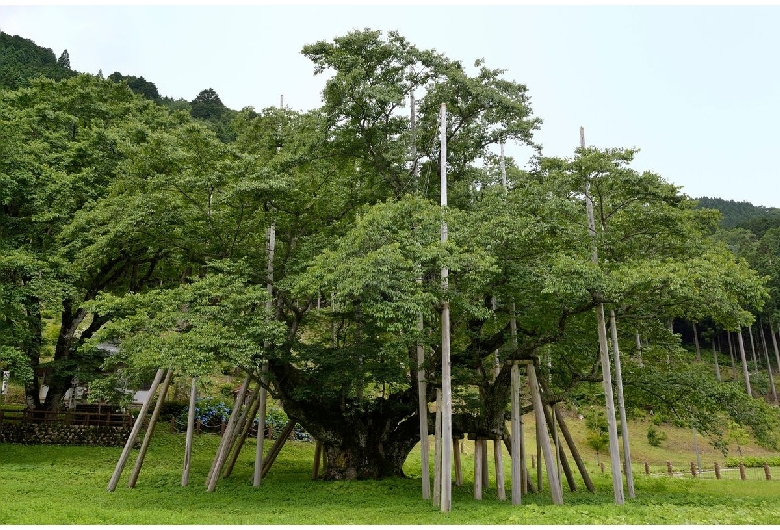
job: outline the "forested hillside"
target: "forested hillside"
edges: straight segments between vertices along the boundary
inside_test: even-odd
[[[40,77],[59,80],[74,76],[80,73],[71,69],[69,53],[65,49],[58,59],[51,49],[41,47],[32,41],[19,36],[12,36],[0,31],[0,88],[14,89],[29,86],[30,80]],[[189,112],[192,116],[210,125],[224,142],[234,139],[228,123],[237,115],[237,111],[225,107],[216,92],[210,88],[202,90],[193,100],[189,101],[177,97],[161,96],[154,82],[147,80],[142,76],[126,75],[116,71],[106,77],[111,81],[126,84],[132,92],[172,110],[183,110]]]
[[[29,80],[39,76],[57,80],[63,79],[78,74],[70,69],[69,53],[65,49],[58,58],[51,49],[40,47],[30,40],[17,36],[12,36],[0,31],[0,88],[16,89],[28,85]]]
[[[775,225],[780,225],[780,209],[761,206],[756,206],[749,202],[743,201],[737,201],[719,198],[701,197],[696,199],[700,208],[709,208],[718,210],[723,215],[720,225],[723,228],[728,229],[738,227],[746,228],[754,232],[759,238],[764,232],[759,233],[762,226],[767,223]]]
[[[0,365],[25,385],[28,409],[57,410],[74,384],[88,385],[91,400],[127,401],[121,390],[170,367],[176,388],[226,372],[243,379],[252,396],[268,391],[324,446],[327,479],[374,478],[403,474],[403,462],[434,415],[426,408],[451,378],[452,433],[502,438],[516,368],[534,366],[540,377],[527,375],[534,397],[523,395],[523,412],[564,403],[583,410],[608,407],[607,420],[646,409],[693,428],[722,448],[730,424],[745,426],[764,446],[777,447],[780,425],[771,351],[780,320],[780,229],[719,228],[717,214],[685,196],[658,174],[633,168],[635,149],[579,147],[568,157],[534,157],[527,170],[502,152],[505,144],[533,147],[542,120],[533,113],[529,88],[478,61],[475,74],[440,52],[418,48],[398,34],[365,30],[303,47],[314,73],[330,72],[319,108],[304,113],[285,108],[229,110],[213,89],[205,89],[188,102],[165,100],[143,76],[68,74],[62,57],[59,78],[25,77],[21,84],[0,89]],[[696,353],[684,348],[674,322],[690,325],[696,337]],[[615,399],[621,414],[610,408],[612,384],[621,389]],[[99,346],[108,341],[119,347],[112,356]],[[610,443],[617,442],[616,424],[609,422]],[[745,224],[759,218],[750,212],[738,220]]]

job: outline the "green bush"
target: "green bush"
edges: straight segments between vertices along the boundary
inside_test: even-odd
[[[647,435],[647,439],[649,444],[654,447],[660,447],[667,438],[667,434],[664,432],[656,429],[655,425],[651,424],[648,428]]]
[[[188,401],[167,401],[162,404],[160,412],[160,418],[164,419],[168,419],[172,416],[177,417],[181,416],[183,413],[186,418],[186,411],[189,405]]]
[[[780,457],[730,457],[726,459],[726,467],[738,467],[741,462],[746,468],[759,468],[763,467],[765,463],[770,466],[780,466]]]

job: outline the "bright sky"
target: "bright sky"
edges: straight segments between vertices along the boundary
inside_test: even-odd
[[[548,156],[571,156],[579,143],[579,126],[584,126],[588,146],[641,148],[633,167],[656,172],[692,197],[711,196],[780,208],[780,169],[774,159],[780,146],[780,6],[533,6],[529,5],[459,6],[289,5],[200,6],[0,5],[0,31],[28,38],[59,55],[67,48],[73,69],[82,72],[141,76],[155,83],[161,95],[192,100],[203,88],[214,88],[229,108],[277,106],[283,93],[286,106],[303,111],[318,106],[325,79],[313,75],[313,64],[299,53],[304,44],[333,39],[355,29],[397,30],[419,48],[432,48],[468,65],[483,57],[488,67],[507,69],[505,76],[528,86],[534,114],[545,121],[536,136]]]

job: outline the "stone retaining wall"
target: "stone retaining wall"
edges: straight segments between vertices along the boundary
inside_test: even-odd
[[[0,428],[0,443],[41,444],[76,445],[107,446],[124,446],[133,428],[125,426],[120,427],[99,425],[76,425],[60,424],[4,423]]]

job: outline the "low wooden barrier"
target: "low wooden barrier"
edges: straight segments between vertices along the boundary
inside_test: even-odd
[[[79,410],[62,412],[32,410],[34,411],[12,411],[0,410],[0,428],[5,423],[59,424],[72,425],[82,425],[87,426],[91,425],[112,426],[120,427],[125,426],[132,426],[133,418],[131,414],[120,412],[84,412]]]
[[[86,412],[77,410],[65,412],[37,411],[12,411],[0,409],[0,443],[80,445],[119,446],[123,445],[132,427],[133,418],[130,414],[113,411],[103,412]]]

